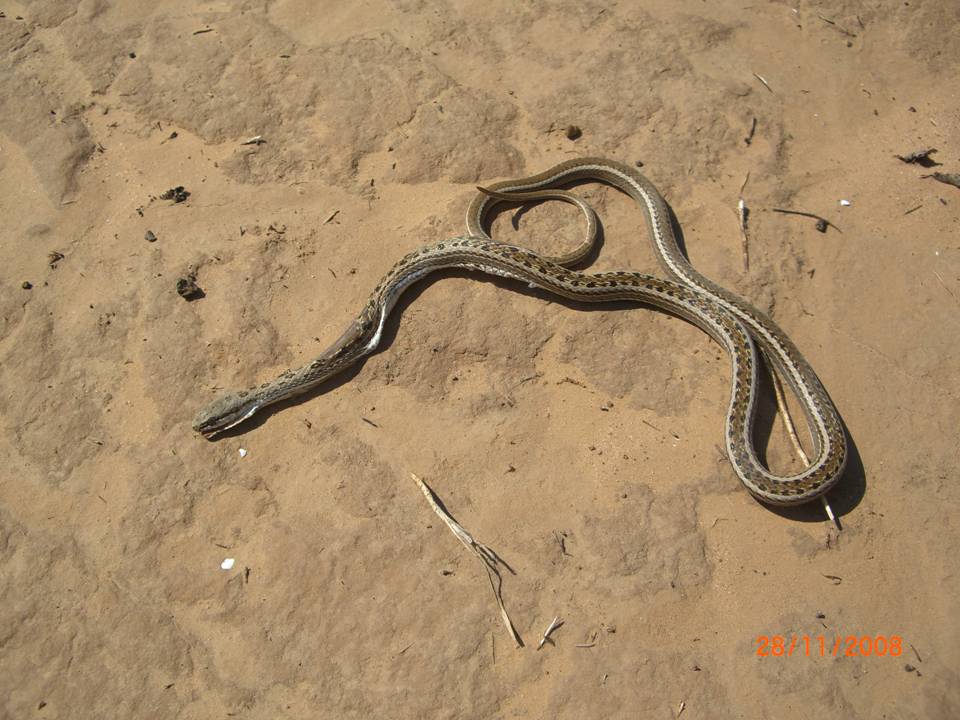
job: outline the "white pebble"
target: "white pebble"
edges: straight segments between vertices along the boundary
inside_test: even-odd
[[[850,201],[845,199],[841,199],[840,201],[840,205],[845,207],[851,205]]]
[[[224,570],[231,570],[235,563],[235,558],[225,558],[221,563],[220,567]]]
[[[247,450],[243,448],[240,448],[239,450],[239,454],[241,458],[245,457],[247,454]]]

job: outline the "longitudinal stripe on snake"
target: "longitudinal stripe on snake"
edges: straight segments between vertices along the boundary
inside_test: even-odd
[[[307,366],[282,373],[277,379],[250,390],[221,396],[196,417],[193,428],[209,437],[243,421],[265,406],[306,392],[370,353],[378,346],[387,317],[404,289],[430,273],[445,268],[462,268],[518,280],[571,300],[586,302],[636,301],[657,306],[696,324],[728,351],[732,367],[731,398],[726,418],[726,450],[736,474],[751,493],[763,502],[781,506],[805,503],[826,493],[840,478],[846,462],[846,440],[839,416],[813,369],[783,331],[758,309],[699,274],[681,253],[664,199],[652,184],[635,169],[606,159],[589,158],[564,162],[539,175],[496,183],[472,202],[467,214],[468,234],[420,248],[402,258],[377,285],[359,316],[337,341]],[[565,267],[580,260],[589,250],[593,238],[573,252],[558,258],[547,258],[524,248],[493,241],[483,230],[483,220],[497,202],[551,196],[574,202],[587,214],[589,234],[596,230],[590,206],[555,187],[583,180],[595,180],[615,186],[636,200],[643,212],[657,256],[672,281],[634,272],[578,273]],[[753,445],[753,420],[756,408],[758,360],[754,340],[775,371],[786,380],[804,409],[814,446],[814,460],[799,473],[776,476],[761,464]]]

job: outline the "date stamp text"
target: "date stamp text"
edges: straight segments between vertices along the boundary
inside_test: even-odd
[[[814,657],[882,657],[886,656],[899,657],[903,654],[903,638],[897,635],[837,635],[833,636],[817,635],[759,635],[756,639],[756,656],[761,657],[791,657],[795,656]]]

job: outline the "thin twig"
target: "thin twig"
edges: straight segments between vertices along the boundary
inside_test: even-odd
[[[744,271],[749,271],[749,251],[748,228],[748,219],[749,211],[743,198],[743,192],[746,185],[749,180],[750,174],[748,171],[740,188],[740,195],[738,203],[738,216],[739,224],[742,240],[742,251]]]
[[[954,301],[960,304],[960,300],[958,300],[957,296],[953,293],[945,283],[943,279],[937,271],[933,271],[933,273],[947,293],[951,296]]]
[[[797,454],[805,466],[809,466],[809,460],[800,442],[786,402],[782,384],[776,372],[771,369],[770,374],[781,419]],[[842,526],[834,514],[824,494],[819,498],[830,521],[834,524],[838,531],[842,531]]]
[[[828,518],[835,526],[840,533],[842,531],[842,527],[839,521],[835,516],[828,502],[825,494],[820,496],[820,501]]]
[[[557,531],[553,531],[553,534],[561,550],[562,555],[569,556],[569,554],[566,549],[565,542],[566,533],[558,533]]]
[[[550,634],[558,627],[563,624],[560,620],[559,616],[556,616],[544,632],[542,637],[538,645],[537,650],[540,650],[543,646],[549,639]]]
[[[487,571],[488,578],[494,591],[501,614],[502,619],[510,635],[518,647],[522,647],[523,643],[506,610],[502,597],[502,576],[498,567],[502,564],[509,570],[509,566],[504,563],[495,552],[486,546],[474,540],[470,534],[440,506],[433,491],[416,475],[411,473],[412,479],[416,482],[427,501],[437,515],[441,518],[462,544],[479,558]]]
[[[771,371],[770,374],[777,404],[784,427],[798,456],[805,465],[809,465],[809,460],[800,442],[793,422],[787,406],[782,384],[776,372]]]
[[[776,94],[771,87],[765,78],[756,73],[752,73],[772,94]]]
[[[744,271],[749,271],[749,246],[747,228],[747,222],[748,210],[742,197],[738,200],[738,214],[739,224],[742,240],[742,252]]]
[[[595,630],[589,642],[581,643],[575,645],[576,648],[590,648],[596,646],[596,639],[598,634]]]
[[[845,28],[834,21],[827,18],[817,13],[817,17],[823,21],[835,27],[839,31],[843,34],[849,37],[856,37],[856,34],[851,32]]]
[[[779,208],[772,208],[771,210],[779,213],[795,215],[807,217],[815,219],[824,224],[833,228],[842,233],[842,231],[835,224],[823,217],[816,214],[803,211],[798,211]]]

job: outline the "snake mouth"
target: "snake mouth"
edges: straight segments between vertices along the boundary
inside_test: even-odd
[[[194,431],[209,439],[215,436],[226,428],[222,425],[209,420],[202,421],[198,419],[192,425]]]
[[[207,439],[211,439],[217,435],[241,423],[253,415],[261,406],[256,403],[248,403],[235,410],[211,416],[207,410],[196,418],[193,424],[193,429]]]
[[[210,427],[199,427],[194,425],[193,429],[207,439],[211,439],[221,432],[224,428]]]

